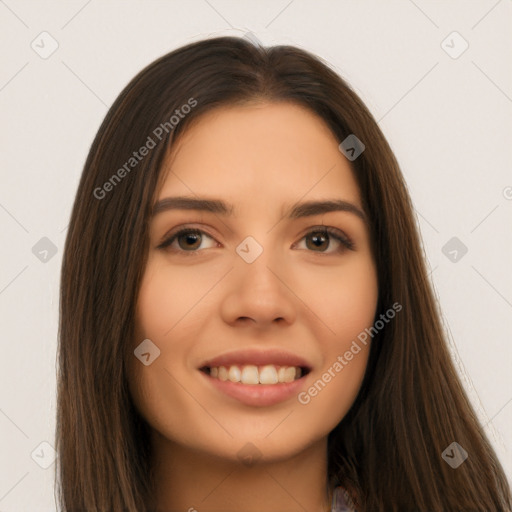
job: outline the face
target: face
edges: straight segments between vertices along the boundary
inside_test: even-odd
[[[302,107],[289,103],[263,103],[251,106],[218,108],[205,114],[184,133],[167,157],[155,201],[157,205],[150,227],[150,249],[138,299],[134,350],[145,339],[146,365],[134,356],[130,387],[136,407],[159,437],[177,448],[234,460],[248,454],[281,461],[324,439],[342,419],[355,399],[366,369],[369,347],[357,339],[374,321],[378,294],[376,270],[359,190],[348,161],[338,149],[339,143],[321,118]],[[193,199],[197,203],[163,200],[179,197]]]

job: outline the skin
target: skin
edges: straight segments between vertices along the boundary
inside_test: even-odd
[[[369,343],[307,404],[300,404],[296,395],[277,405],[259,407],[246,405],[218,391],[197,370],[204,360],[241,348],[281,348],[304,357],[314,369],[305,378],[301,391],[306,391],[344,354],[361,331],[373,325],[378,295],[376,268],[366,223],[352,212],[336,211],[298,219],[286,218],[287,210],[298,201],[343,199],[362,209],[360,193],[349,162],[338,148],[339,142],[321,118],[295,103],[260,103],[244,106],[220,107],[201,116],[180,138],[166,159],[155,201],[171,196],[219,198],[233,205],[233,216],[190,210],[168,210],[157,214],[151,221],[149,254],[138,299],[134,348],[148,338],[160,349],[160,356],[146,367],[134,357],[130,386],[134,403],[151,428],[158,510],[246,512],[320,511],[331,510],[327,490],[327,436],[346,414],[360,389],[367,363]],[[321,225],[336,227],[352,240],[355,249],[349,250],[331,236],[316,249],[309,229]],[[194,245],[184,235],[165,250],[157,246],[179,227],[199,228],[206,233]],[[249,265],[234,250],[249,235],[263,247],[263,253]],[[250,442],[262,457],[250,466],[243,464],[238,453]]]

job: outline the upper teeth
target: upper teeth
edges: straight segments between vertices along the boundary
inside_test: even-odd
[[[292,366],[290,367],[285,366],[277,367],[274,365],[267,365],[259,367],[254,365],[245,365],[241,366],[233,365],[229,367],[222,366],[210,368],[210,376],[217,378],[223,381],[240,382],[244,384],[271,384],[291,382],[296,379],[301,377],[302,373],[301,368]]]

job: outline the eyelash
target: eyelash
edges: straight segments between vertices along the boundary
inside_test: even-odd
[[[348,237],[339,229],[327,226],[318,226],[310,229],[299,241],[300,241],[313,233],[318,233],[327,234],[329,238],[331,237],[338,241],[341,245],[341,247],[331,253],[320,251],[307,251],[310,252],[317,252],[320,254],[326,254],[341,253],[347,250],[354,250],[354,244],[350,238]],[[200,229],[196,228],[184,228],[172,234],[156,248],[173,252],[183,253],[189,255],[196,255],[202,250],[192,250],[188,251],[180,249],[170,249],[169,246],[179,237],[186,234],[199,234],[204,235],[215,240],[211,235]]]

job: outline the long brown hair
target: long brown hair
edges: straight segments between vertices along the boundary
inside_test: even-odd
[[[130,359],[134,357],[133,333],[137,298],[148,251],[148,227],[163,160],[171,145],[192,121],[215,107],[259,101],[290,101],[307,107],[324,120],[340,142],[353,133],[366,145],[363,153],[351,163],[370,224],[370,232],[378,273],[379,297],[377,317],[397,301],[403,310],[373,338],[364,382],[350,411],[328,437],[328,472],[331,482],[342,482],[350,491],[360,511],[510,511],[511,495],[504,472],[476,417],[451,361],[437,306],[427,274],[409,195],[396,159],[372,115],[346,82],[315,56],[292,46],[261,47],[235,37],[221,37],[192,43],[163,56],[141,71],[123,90],[110,109],[93,142],[78,187],[66,241],[61,276],[56,437],[58,498],[63,511],[145,511],[154,506],[148,426],[133,407],[127,382]],[[470,454],[456,470],[443,460],[442,452],[455,441]]]

